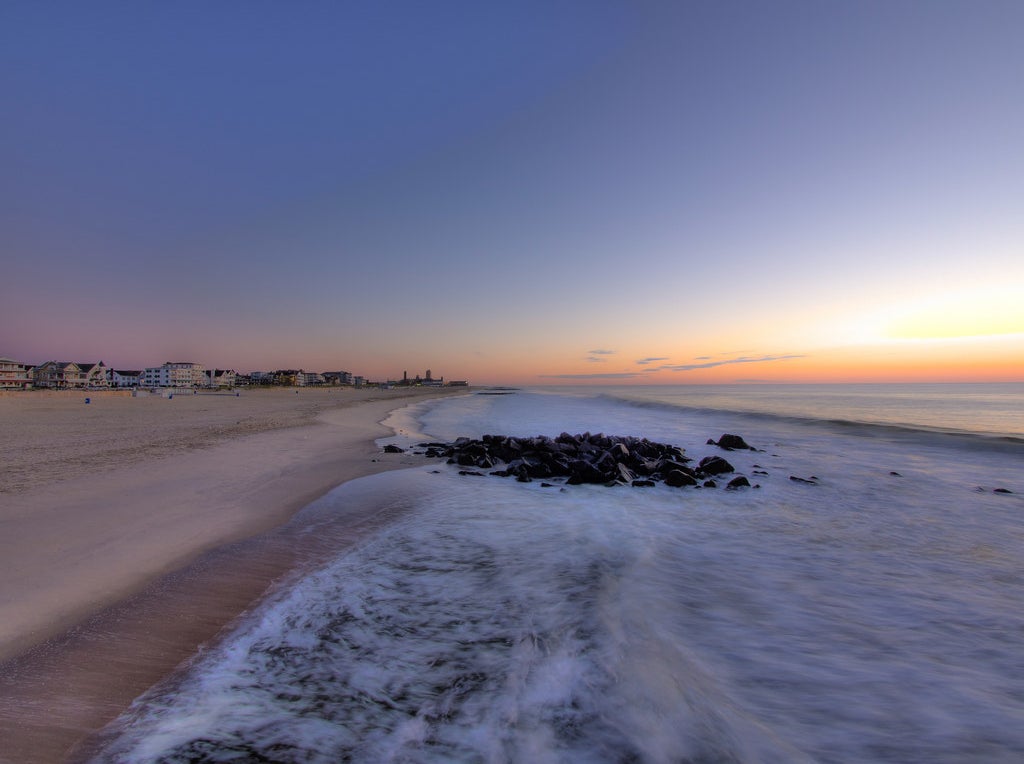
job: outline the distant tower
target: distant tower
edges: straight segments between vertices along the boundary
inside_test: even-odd
[[[403,383],[407,383],[408,382],[408,378],[407,371],[403,371]]]
[[[430,381],[432,380],[431,371],[430,369],[427,369],[425,373],[425,379],[426,381]]]

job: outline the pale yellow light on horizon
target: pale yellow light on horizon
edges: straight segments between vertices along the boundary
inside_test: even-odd
[[[1024,286],[995,286],[981,290],[959,291],[936,295],[909,304],[894,312],[885,328],[884,337],[890,339],[949,339],[1024,334]]]

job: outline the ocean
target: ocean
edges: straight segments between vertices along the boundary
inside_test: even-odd
[[[709,387],[600,387],[487,391],[418,403],[392,415],[396,445],[496,434],[530,436],[585,432],[637,436],[682,447],[691,458],[721,454],[754,485],[742,489],[523,484],[510,478],[465,476],[442,460],[345,483],[291,521],[321,543],[354,507],[371,506],[395,518],[353,548],[319,557],[276,588],[177,674],[142,697],[104,733],[95,762],[1013,762],[1024,761],[1024,385],[713,386]],[[724,452],[706,441],[737,433],[758,450]]]

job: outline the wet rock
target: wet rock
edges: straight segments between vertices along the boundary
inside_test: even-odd
[[[446,457],[448,462],[464,468],[459,474],[470,475],[481,474],[478,469],[490,470],[488,474],[528,482],[538,479],[549,481],[553,478],[564,479],[567,485],[591,484],[610,486],[627,485],[650,488],[660,481],[672,487],[696,486],[712,476],[735,471],[734,466],[718,455],[702,459],[697,470],[688,465],[692,460],[678,447],[641,438],[613,436],[597,433],[570,434],[563,432],[554,438],[539,436],[527,438],[490,434],[478,439],[461,437],[451,443],[424,443],[428,456]],[[739,443],[723,435],[726,444],[739,448]],[[714,480],[708,480],[704,485],[715,486]]]
[[[706,475],[712,476],[736,471],[728,461],[718,456],[709,456],[702,459],[699,463],[699,471]]]
[[[1010,490],[1005,488],[997,488],[993,490],[994,493],[1005,494],[1011,494],[1014,492]]]
[[[398,446],[389,444],[384,447],[384,452],[387,453],[399,453],[397,454],[405,453],[405,450]]]
[[[715,445],[725,450],[754,450],[741,436],[733,434],[723,434]]]
[[[697,484],[697,480],[682,470],[674,469],[665,474],[664,482],[669,486],[674,487],[683,487]]]
[[[743,487],[749,487],[750,484],[747,478],[743,476],[737,476],[728,483],[726,487],[727,490],[734,490]]]
[[[789,475],[789,480],[795,482],[804,484],[817,485],[817,478],[813,476],[807,479],[799,477],[793,475]]]

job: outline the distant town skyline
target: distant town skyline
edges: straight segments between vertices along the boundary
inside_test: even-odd
[[[147,365],[135,368],[108,365],[103,361],[85,361],[49,360],[38,363],[25,362],[0,355],[0,390],[192,387],[230,387],[252,385],[312,386],[323,385],[345,386],[371,384],[402,386],[468,386],[468,380],[447,378],[443,375],[434,375],[431,368],[410,377],[406,370],[399,375],[370,380],[361,374],[342,369],[282,368],[241,370],[211,366],[189,361],[167,361],[158,365]]]
[[[0,164],[0,355],[27,361],[94,359],[130,368],[174,357],[234,369],[350,367],[373,379],[410,369],[445,368],[478,384],[600,384],[754,382],[1024,381],[1024,100],[1022,94],[1024,3],[1007,1],[702,3],[652,2],[300,4],[11,2],[0,4]]]

